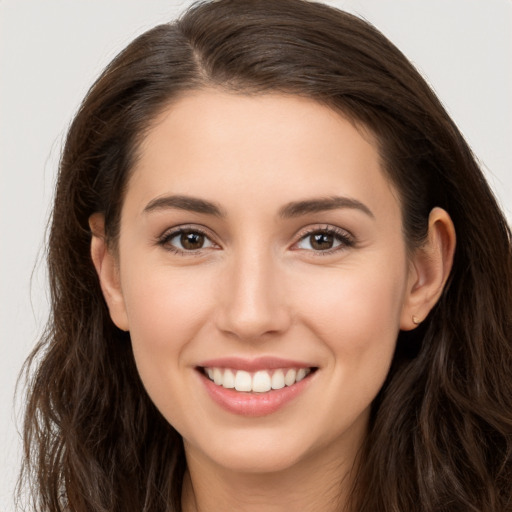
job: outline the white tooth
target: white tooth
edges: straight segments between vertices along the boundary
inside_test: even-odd
[[[302,380],[307,374],[307,372],[305,368],[300,368],[297,372],[296,378],[296,382],[298,382]]]
[[[295,383],[296,379],[296,373],[297,373],[295,369],[289,369],[286,374],[284,380],[285,384],[288,386],[290,386]]]
[[[239,370],[236,374],[235,381],[235,389],[238,391],[243,391],[250,392],[252,389],[252,379],[250,373],[243,371]]]
[[[219,368],[214,368],[213,371],[213,377],[214,383],[218,385],[222,385],[223,381],[223,373],[221,369]]]
[[[266,371],[257,371],[254,375],[252,385],[252,390],[255,392],[268,392],[271,388],[271,379],[269,373]]]
[[[285,385],[284,375],[283,371],[281,369],[274,371],[274,372],[272,376],[271,383],[271,385],[272,389],[276,389],[275,390],[283,388]]]
[[[212,379],[213,381],[214,376],[213,378],[213,369],[211,368],[206,368],[206,370],[207,374],[211,381]]]
[[[231,389],[235,387],[235,376],[233,372],[229,369],[224,370],[223,383],[223,387],[226,388]]]

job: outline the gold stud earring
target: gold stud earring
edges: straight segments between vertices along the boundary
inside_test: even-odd
[[[412,317],[412,321],[415,325],[419,325],[421,322],[414,314]]]

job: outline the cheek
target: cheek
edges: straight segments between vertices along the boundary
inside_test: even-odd
[[[166,331],[176,333],[175,329],[186,329],[193,328],[193,320],[197,315],[209,302],[209,292],[212,288],[211,283],[207,273],[185,271],[162,265],[158,266],[155,265],[145,269],[139,265],[136,271],[126,268],[127,279],[123,279],[123,292],[131,333],[141,328],[158,331],[160,327],[175,326],[172,331]]]
[[[140,265],[135,273],[131,272],[123,290],[128,315],[131,341],[134,357],[139,374],[145,388],[153,402],[167,420],[171,424],[180,432],[187,432],[188,419],[199,413],[190,407],[193,401],[189,393],[189,384],[186,378],[190,372],[190,361],[186,359],[187,348],[204,328],[211,302],[209,292],[213,288],[205,277],[196,274],[192,279],[188,273],[167,267],[153,266],[144,271]]]
[[[335,414],[332,421],[332,436],[337,434],[340,421],[344,428],[367,411],[381,388],[388,374],[395,349],[405,288],[404,273],[389,266],[384,273],[382,268],[366,267],[337,270],[302,283],[300,287],[308,293],[296,289],[296,298],[305,306],[302,310],[302,321],[328,351],[326,370],[330,385],[325,387],[324,401],[317,406],[319,417],[332,417],[331,409],[344,412],[343,417]]]
[[[337,269],[303,278],[294,293],[300,303],[304,320],[320,339],[324,340],[331,350],[355,357],[367,357],[367,351],[382,355],[393,351],[399,329],[401,312],[404,299],[405,281],[405,273],[396,263],[392,265],[361,265]]]
[[[180,356],[183,350],[205,325],[206,312],[210,307],[211,301],[210,292],[214,288],[208,276],[195,275],[167,267],[153,267],[144,272],[140,266],[135,274],[128,270],[123,291],[129,323],[130,332],[135,358],[142,376],[160,368],[164,372],[170,368],[180,366],[183,362]]]

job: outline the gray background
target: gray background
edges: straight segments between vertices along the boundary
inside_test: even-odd
[[[21,399],[14,401],[14,388],[21,366],[41,331],[48,313],[44,261],[44,240],[60,150],[67,127],[79,103],[94,79],[117,52],[138,34],[158,23],[170,20],[191,1],[153,0],[0,0],[0,363],[0,512],[14,511],[12,495],[19,463],[20,445],[16,424],[20,424]],[[512,160],[512,3],[508,0],[340,0],[327,3],[358,13],[376,25],[410,58],[432,85],[467,139],[484,168],[508,216],[512,220],[512,177],[509,171]]]

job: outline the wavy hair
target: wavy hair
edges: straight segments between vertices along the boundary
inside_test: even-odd
[[[112,324],[90,256],[91,234],[87,220],[95,211],[105,214],[107,243],[116,244],[125,187],[144,135],[159,112],[188,90],[213,87],[241,94],[283,93],[311,98],[330,107],[369,129],[377,138],[384,171],[400,193],[405,239],[411,248],[420,245],[427,234],[429,213],[436,205],[445,209],[454,221],[458,241],[452,273],[441,298],[423,324],[412,332],[400,332],[390,374],[373,404],[368,436],[362,449],[351,504],[359,512],[502,512],[512,507],[512,270],[509,228],[465,140],[425,81],[396,47],[367,22],[326,5],[302,0],[221,0],[196,4],[175,22],[161,25],[140,36],[113,60],[87,94],[69,130],[61,159],[47,249],[51,295],[51,316],[44,335],[25,365],[29,379],[24,431],[25,459],[20,482],[30,482],[34,510],[45,512],[127,512],[180,512],[181,488],[186,465],[181,437],[156,409],[143,388],[134,363],[129,335]]]

